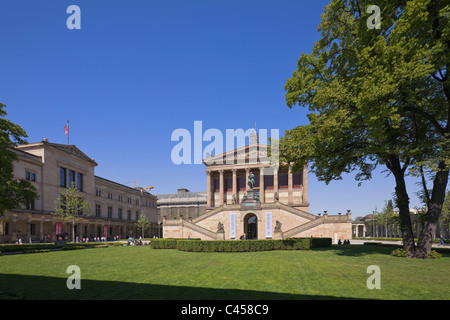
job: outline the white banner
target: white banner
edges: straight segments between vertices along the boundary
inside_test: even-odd
[[[266,212],[266,238],[272,238],[272,212]]]
[[[234,212],[230,213],[230,238],[236,238],[236,213],[232,213]]]

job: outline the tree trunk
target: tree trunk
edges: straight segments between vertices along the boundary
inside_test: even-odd
[[[400,228],[402,232],[403,242],[403,247],[407,252],[409,257],[414,257],[416,248],[415,246],[413,230],[410,216],[409,207],[409,197],[406,189],[406,185],[404,177],[404,169],[401,167],[399,158],[394,157],[390,157],[387,166],[393,174],[395,178],[396,184],[395,188],[395,192],[397,200],[397,205],[399,212]]]
[[[430,254],[433,241],[435,237],[437,224],[440,216],[445,198],[446,188],[448,182],[449,170],[442,170],[437,172],[433,184],[433,188],[424,225],[419,237],[418,243],[415,255],[416,258],[428,258]],[[441,163],[439,167],[443,168],[446,164]]]

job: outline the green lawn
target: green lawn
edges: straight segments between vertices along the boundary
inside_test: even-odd
[[[206,299],[243,299],[247,300],[260,299],[419,299],[450,299],[450,256],[446,255],[440,259],[416,260],[389,256],[393,248],[351,245],[305,251],[278,251],[235,253],[194,253],[175,250],[156,250],[147,246],[102,248],[27,254],[4,255],[0,257],[0,299],[10,296],[29,299]],[[81,290],[68,290],[65,282],[69,276],[66,272],[68,265],[78,265],[81,271]],[[381,289],[368,290],[366,283],[368,276],[367,267],[371,265],[378,265],[381,270]]]

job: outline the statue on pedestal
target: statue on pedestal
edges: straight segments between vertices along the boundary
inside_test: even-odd
[[[251,188],[249,189],[253,189],[255,183],[254,176],[254,175],[251,171],[249,174],[248,181],[248,186]]]

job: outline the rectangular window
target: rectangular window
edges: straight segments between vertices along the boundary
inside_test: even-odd
[[[27,203],[26,205],[26,209],[29,210],[35,210],[35,205],[33,200],[31,203]]]
[[[101,190],[96,189],[96,196],[101,197]]]
[[[62,167],[60,167],[60,187],[67,187],[66,182],[66,169]]]
[[[118,211],[118,219],[121,220],[122,218],[122,208],[119,208]]]
[[[272,175],[264,175],[264,185],[265,189],[273,189],[274,187],[274,176]]]
[[[122,202],[123,200],[123,199],[122,195],[119,195],[118,197],[118,201]]]
[[[97,217],[101,217],[101,205],[97,204],[95,206],[95,216]]]
[[[127,220],[131,220],[131,210],[128,210],[127,215]]]
[[[113,208],[110,206],[108,206],[108,213],[107,211],[108,215],[108,218],[112,218],[112,214]]]
[[[108,199],[113,199],[113,194],[112,193],[108,193]]]
[[[68,179],[69,177],[68,184],[69,188],[72,187],[75,182],[75,172],[72,170],[68,170]]]
[[[83,174],[79,173],[77,173],[77,189],[82,192],[83,190]]]
[[[26,172],[26,180],[31,180],[31,172],[27,171]]]
[[[302,185],[302,173],[300,172],[298,173],[293,173],[293,187],[296,188],[300,188]]]
[[[278,183],[279,189],[287,189],[288,187],[288,174],[286,173],[279,173],[278,178]]]

